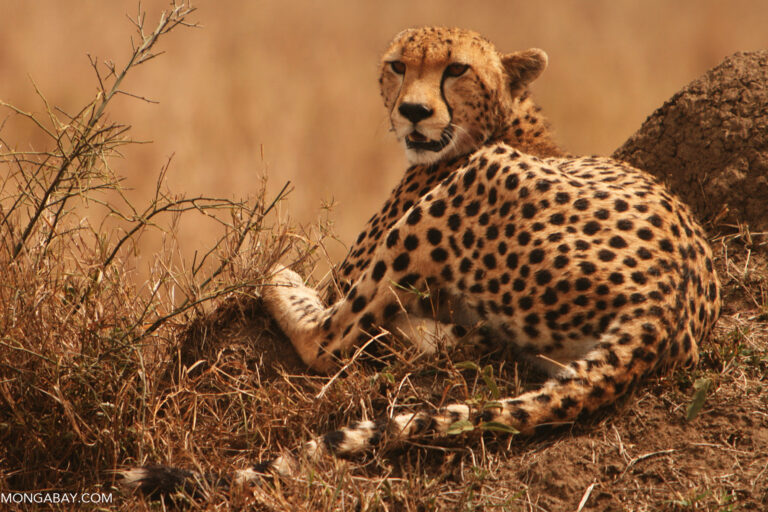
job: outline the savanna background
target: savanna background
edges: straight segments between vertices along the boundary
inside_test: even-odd
[[[152,50],[165,53],[131,70],[100,118],[89,123],[104,98],[88,55],[95,60],[107,92],[114,83],[110,62],[120,71],[140,41],[129,18],[139,13],[135,0],[0,2],[0,233],[0,491],[42,490],[114,492],[113,509],[136,510],[164,508],[118,491],[113,470],[134,464],[161,463],[224,474],[298,445],[312,435],[403,406],[437,405],[448,400],[483,400],[528,389],[529,372],[511,359],[458,351],[424,358],[395,345],[382,366],[360,364],[346,375],[322,376],[308,372],[258,304],[259,285],[270,265],[281,258],[319,280],[330,262],[339,262],[360,227],[385,198],[407,165],[378,98],[378,58],[392,36],[405,27],[427,24],[456,25],[482,32],[503,51],[539,46],[549,52],[550,66],[533,88],[563,147],[572,153],[611,154],[671,95],[733,52],[768,47],[768,4],[762,1],[488,1],[350,2],[200,1],[186,19],[199,27],[173,29]],[[204,499],[169,498],[194,509],[323,510],[762,510],[768,495],[768,265],[760,249],[765,235],[708,222],[727,305],[714,338],[703,346],[699,368],[654,378],[620,405],[561,434],[525,440],[470,434],[471,441],[388,449],[358,461],[322,460],[292,480],[268,479],[243,493],[204,485]],[[142,2],[149,33],[167,2]]]
[[[768,47],[768,4],[757,0],[643,1],[490,1],[471,4],[463,1],[305,2],[218,0],[195,3],[200,29],[175,32],[162,45],[168,55],[135,71],[125,82],[130,91],[159,102],[151,105],[123,96],[111,115],[132,126],[132,138],[153,143],[123,148],[124,158],[111,163],[125,178],[130,198],[146,198],[154,192],[157,174],[172,154],[168,187],[177,193],[239,196],[257,191],[258,176],[267,172],[272,194],[290,180],[294,188],[281,212],[306,225],[326,216],[328,205],[333,205],[331,218],[340,242],[326,245],[333,261],[340,260],[362,224],[383,201],[403,171],[405,162],[380,101],[377,84],[378,60],[390,39],[403,28],[428,24],[468,27],[484,34],[503,52],[539,46],[550,54],[549,68],[532,87],[562,146],[575,154],[610,154],[638,128],[647,115],[680,88],[733,52]],[[50,104],[69,110],[81,105],[94,92],[95,80],[86,54],[119,63],[127,57],[126,43],[134,30],[125,17],[138,11],[134,0],[64,2],[46,1],[0,3],[0,98],[31,111],[43,110],[30,81],[44,93]],[[42,142],[31,126],[8,119],[2,133],[8,143],[30,148]],[[186,254],[210,242],[213,228],[181,222],[180,232]],[[151,20],[167,5],[165,1],[143,2]],[[145,236],[143,257],[151,260],[157,240]]]

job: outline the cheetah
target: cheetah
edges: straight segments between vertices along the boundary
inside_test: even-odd
[[[705,234],[686,206],[648,174],[611,158],[567,156],[551,139],[547,125],[526,89],[547,67],[547,54],[538,48],[502,55],[486,38],[464,29],[427,27],[406,30],[397,35],[382,58],[379,83],[395,136],[403,143],[410,167],[381,210],[370,219],[338,270],[339,289],[328,303],[294,271],[278,265],[262,290],[263,303],[308,367],[324,373],[335,370],[351,350],[375,341],[382,328],[401,334],[425,352],[435,351],[439,341],[452,346],[482,331],[513,346],[518,353],[549,376],[539,389],[486,404],[456,403],[434,410],[404,413],[378,421],[360,421],[310,441],[300,449],[308,459],[324,454],[347,455],[368,450],[387,440],[444,435],[459,420],[479,426],[493,421],[529,435],[542,426],[563,423],[610,404],[649,374],[681,365],[696,365],[699,344],[709,336],[721,310],[721,290]],[[147,492],[186,485],[194,474],[182,470],[156,467],[125,471],[124,482]],[[290,475],[296,461],[287,454],[236,474],[234,481],[249,481],[268,471]],[[442,299],[436,314],[426,313],[419,303],[423,291],[439,290]]]

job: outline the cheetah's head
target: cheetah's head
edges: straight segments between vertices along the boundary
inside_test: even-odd
[[[489,139],[499,135],[516,101],[525,90],[526,86],[541,74],[547,65],[547,55],[543,50],[533,49],[507,54],[500,54],[491,43],[475,32],[461,29],[426,27],[406,30],[397,35],[382,59],[380,82],[384,103],[390,113],[391,124],[399,140],[403,140],[409,162],[416,164],[428,164],[469,153]]]

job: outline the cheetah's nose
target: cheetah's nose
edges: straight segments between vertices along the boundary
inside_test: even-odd
[[[431,108],[419,103],[402,103],[398,110],[401,115],[410,121],[415,124],[422,120],[431,116],[435,112]]]

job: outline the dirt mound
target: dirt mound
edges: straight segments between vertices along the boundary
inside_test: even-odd
[[[703,221],[734,225],[739,222],[748,224],[752,231],[768,231],[768,49],[734,54],[677,93],[647,119],[641,127],[613,156],[656,175],[687,203]]]

